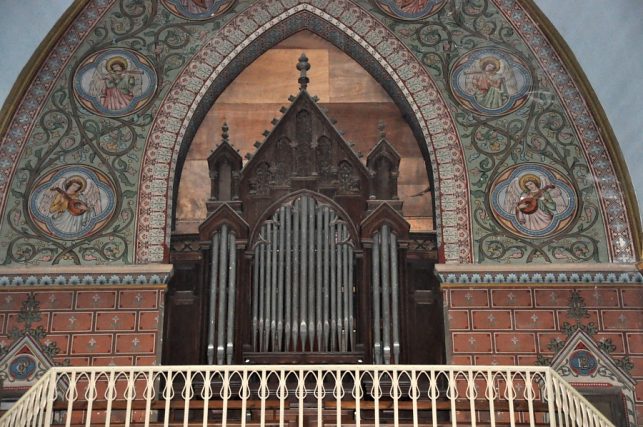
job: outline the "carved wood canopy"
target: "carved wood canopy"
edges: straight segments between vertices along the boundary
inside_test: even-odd
[[[369,190],[368,172],[358,157],[317,104],[304,88],[299,94],[251,159],[242,170],[240,184],[240,197],[244,202],[244,212],[251,223],[271,202],[296,190],[305,189],[323,194],[336,200],[353,215],[358,213],[356,209],[351,209],[351,200],[367,199]]]

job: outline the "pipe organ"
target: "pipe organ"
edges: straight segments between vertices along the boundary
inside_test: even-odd
[[[208,159],[211,193],[207,201],[208,217],[199,227],[198,235],[176,238],[172,257],[178,277],[170,285],[166,305],[164,363],[202,363],[217,364],[248,363],[438,363],[443,360],[428,355],[433,344],[423,337],[421,325],[431,328],[432,318],[442,310],[436,296],[424,288],[432,283],[430,269],[416,269],[412,261],[418,254],[410,246],[412,240],[397,192],[400,156],[382,133],[363,163],[307,90],[308,59],[303,55],[298,65],[300,89],[273,128],[244,166],[241,157],[231,144],[227,126],[223,127],[222,141]],[[195,328],[195,334],[184,334],[186,323]],[[431,304],[432,314],[427,317],[426,306]]]
[[[251,301],[252,315],[252,347],[254,352],[331,352],[335,351],[350,352],[355,348],[354,275],[354,245],[346,223],[331,206],[319,202],[309,195],[302,195],[291,202],[281,206],[272,216],[261,224],[257,242],[253,250],[253,275]]]

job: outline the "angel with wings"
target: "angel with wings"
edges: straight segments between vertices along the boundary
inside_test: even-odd
[[[97,66],[92,76],[89,89],[89,93],[100,101],[101,105],[107,109],[113,111],[117,111],[127,109],[134,98],[141,95],[142,89],[142,71],[130,69],[128,60],[121,56],[113,56]]]
[[[518,92],[517,81],[514,73],[510,66],[505,62],[500,61],[497,57],[490,55],[482,58],[477,61],[477,69],[472,71],[465,71],[466,78],[465,83],[465,87],[468,92],[474,95],[478,103],[483,107],[490,109],[497,109],[504,106],[512,95]]]
[[[504,200],[503,207],[506,212],[513,212],[521,225],[529,230],[536,231],[544,230],[551,224],[555,215],[564,212],[568,207],[570,202],[567,194],[550,182],[546,176],[529,173],[522,175],[519,179],[515,179],[508,185]]]
[[[100,191],[94,182],[80,175],[71,175],[73,176],[62,177],[57,181],[53,185],[49,190],[45,192],[40,200],[39,207],[40,212],[47,213],[52,217],[51,225],[59,232],[67,234],[82,233],[91,219],[103,212],[103,203]]]

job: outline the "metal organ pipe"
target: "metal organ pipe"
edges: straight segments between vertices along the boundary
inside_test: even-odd
[[[330,351],[337,351],[336,341],[337,321],[337,285],[336,254],[337,250],[336,239],[336,216],[333,211],[329,225],[330,241],[330,291],[329,289],[330,297],[330,345],[329,347]]]
[[[354,350],[353,275],[354,252],[347,226],[328,205],[322,205],[310,196],[302,196],[293,202],[279,208],[273,217],[262,225],[261,237],[255,248],[255,263],[253,274],[260,277],[253,279],[252,307],[253,319],[253,346],[255,351],[269,352],[292,351],[337,351],[348,352]],[[254,322],[255,315],[259,319]]]
[[[224,338],[226,295],[226,288],[228,268],[227,264],[228,260],[228,227],[225,223],[221,228],[220,248],[219,252],[220,256],[219,265],[219,306],[217,320],[217,364],[223,364],[225,355],[225,343]]]
[[[381,231],[382,238],[381,243],[381,258],[380,262],[382,270],[381,276],[382,290],[381,288],[382,306],[382,313],[383,331],[382,335],[383,341],[383,357],[385,363],[390,363],[390,354],[391,350],[390,339],[390,260],[389,256],[390,252],[389,248],[390,230],[388,225],[383,225]]]
[[[397,248],[397,237],[393,232],[390,237],[391,282],[392,330],[393,352],[393,363],[398,364],[399,362],[400,351],[399,326],[399,290]]]
[[[255,247],[252,271],[251,311],[252,315],[252,345],[255,352],[306,352],[310,351],[331,352],[350,352],[355,350],[354,275],[354,249],[346,223],[327,205],[320,204],[310,196],[301,196],[290,204],[282,206],[260,227],[260,235]],[[385,224],[374,234],[371,253],[373,312],[373,343],[374,363],[400,363],[400,293],[398,253],[399,245],[396,234],[392,232],[389,225]],[[226,223],[212,236],[211,267],[211,284],[208,304],[210,316],[208,324],[207,359],[210,364],[232,364],[234,351],[234,331],[237,259],[236,254],[236,238]]]
[[[398,251],[397,236],[390,231],[390,227],[386,224],[381,227],[379,232],[374,235],[373,240],[372,260],[373,314],[374,358],[376,363],[399,363],[400,353],[399,296]]]
[[[259,347],[260,351],[265,351],[264,340],[264,333],[265,319],[264,310],[265,306],[264,302],[265,298],[265,270],[266,264],[265,260],[266,244],[261,244],[257,246],[256,252],[259,252],[258,257],[254,256],[256,261],[257,257],[259,261],[259,296],[258,300],[259,322],[259,328],[258,332],[259,338]],[[266,226],[263,224],[261,231],[261,236],[265,235]]]
[[[251,298],[253,302],[252,307],[252,326],[253,348],[257,348],[257,337],[259,329],[259,323],[258,319],[259,315],[259,304],[257,303],[259,296],[259,282],[260,278],[259,273],[259,249],[258,246],[255,250],[255,258],[253,264],[253,276],[252,280],[253,285]]]
[[[374,360],[376,364],[382,364],[382,352],[381,331],[382,327],[380,313],[381,306],[380,299],[380,234],[376,233],[373,237],[372,260],[372,280],[373,302],[373,332]]]
[[[228,364],[232,363],[234,348],[234,329],[236,282],[236,237],[230,230],[226,223],[212,236],[211,245],[211,269],[210,273],[211,279],[208,305],[209,309],[207,361],[211,364]],[[253,330],[258,330],[258,314],[253,310]],[[253,295],[258,288],[258,283],[253,290]]]
[[[316,322],[315,317],[316,311],[316,291],[315,287],[316,283],[316,279],[315,275],[317,270],[316,268],[315,255],[315,240],[316,230],[319,226],[315,221],[316,214],[315,209],[316,202],[311,198],[306,198],[308,205],[308,264],[309,269],[308,272],[308,336],[309,350],[313,352],[316,332]]]
[[[236,239],[234,234],[230,234],[229,239],[229,258],[228,291],[227,324],[227,331],[226,335],[227,340],[226,347],[226,363],[231,365],[233,356],[234,330],[235,299],[236,289]]]
[[[282,347],[282,343],[284,327],[283,321],[284,285],[284,278],[285,270],[284,265],[285,247],[284,249],[285,241],[285,207],[282,206],[278,212],[279,233],[278,252],[278,262],[277,266],[278,270],[277,287],[277,295],[275,297],[277,300],[277,338],[276,347],[281,350]]]
[[[336,291],[336,303],[335,307],[336,311],[336,324],[337,330],[336,330],[339,352],[344,351],[342,344],[342,304],[343,300],[341,291],[343,283],[343,257],[342,259],[343,246],[339,244],[335,253],[337,260],[337,268],[336,272],[337,276]],[[337,224],[336,235],[336,239],[341,243],[341,224]]]
[[[292,338],[293,342],[291,347],[294,352],[297,348],[299,325],[299,288],[300,284],[299,277],[299,257],[300,253],[299,238],[300,233],[299,223],[301,200],[297,199],[295,202],[293,212],[293,236],[292,240],[293,244],[293,248],[292,252],[293,256],[293,272],[294,276],[293,283],[292,308],[293,312],[292,323]]]
[[[348,338],[350,333],[348,320],[349,316],[348,312],[349,302],[352,296],[351,290],[349,287],[349,276],[348,278],[349,264],[348,252],[349,246],[344,242],[341,249],[342,263],[342,285],[341,290],[343,298],[343,304],[341,304],[342,309],[342,316],[343,320],[342,325],[342,345],[341,347],[342,351],[348,351]],[[342,232],[341,237],[343,242],[348,241],[348,235],[345,224],[342,224]]]
[[[300,276],[301,280],[300,295],[300,310],[301,314],[300,323],[300,336],[302,348],[302,351],[305,351],[305,347],[308,329],[307,328],[307,301],[308,271],[307,267],[308,259],[307,253],[308,247],[308,202],[307,198],[303,198],[300,200],[302,209],[300,221],[301,229],[300,235],[301,239],[300,243],[301,257],[301,269]]]
[[[271,281],[272,261],[272,250],[271,237],[272,225],[269,220],[266,224],[266,237],[267,241],[265,249],[266,254],[265,259],[266,266],[265,271],[265,280],[266,286],[264,291],[265,293],[265,306],[264,310],[265,316],[264,345],[266,348],[270,348],[271,328],[271,301],[273,282]]]
[[[317,349],[322,349],[322,343],[323,328],[322,323],[322,307],[323,303],[322,290],[322,279],[324,243],[323,236],[323,208],[316,208],[316,240],[315,244],[316,248],[316,262],[315,301],[315,315],[316,323],[315,325],[317,342]]]
[[[323,235],[323,256],[322,260],[323,266],[322,287],[323,301],[323,324],[322,328],[323,340],[322,339],[323,344],[320,348],[328,349],[330,336],[330,293],[329,289],[330,273],[330,243],[329,210],[328,206],[323,206],[323,219],[322,223]]]
[[[277,324],[277,295],[279,292],[277,279],[278,261],[278,255],[279,251],[278,242],[278,223],[273,220],[272,235],[271,241],[272,239],[272,268],[270,280],[272,285],[271,290],[271,304],[270,308],[271,318],[271,344],[274,348],[276,346],[277,330],[276,332]]]
[[[282,207],[285,218],[285,256],[286,260],[285,285],[285,321],[284,325],[285,339],[283,348],[289,348],[291,341],[290,342],[291,333],[292,293],[292,265],[291,261],[294,253],[291,250],[292,228],[292,213],[290,207]]]
[[[208,332],[207,359],[209,364],[214,364],[215,356],[215,344],[216,324],[215,317],[217,290],[219,247],[219,233],[217,232],[212,236],[211,257],[211,279],[209,299],[209,315]]]

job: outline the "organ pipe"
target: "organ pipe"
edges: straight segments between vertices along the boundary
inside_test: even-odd
[[[225,223],[221,228],[221,233],[219,255],[220,255],[219,266],[219,292],[218,301],[219,305],[217,321],[217,364],[224,364],[225,351],[224,330],[225,323],[224,310],[226,304],[226,288],[228,268],[227,269],[228,255],[228,227]]]
[[[258,318],[252,327],[252,340],[254,351],[270,352],[293,351],[338,351],[347,352],[354,351],[354,284],[353,273],[354,253],[347,226],[328,205],[321,204],[311,197],[302,196],[290,204],[282,206],[262,226],[261,237],[255,247],[253,274],[260,277],[253,278],[252,307],[253,318]]]
[[[373,335],[374,339],[373,348],[375,363],[381,364],[399,363],[400,355],[399,295],[398,252],[397,236],[390,231],[390,227],[385,223],[373,237],[372,262],[373,321]]]
[[[219,247],[219,233],[215,233],[212,237],[211,266],[211,282],[209,300],[209,313],[208,332],[207,359],[209,364],[213,364],[215,355],[215,341],[216,325],[215,316],[217,289],[218,269]]]
[[[225,223],[212,237],[211,244],[211,266],[210,275],[211,279],[208,306],[209,310],[207,352],[207,359],[209,364],[232,364],[234,349],[234,329],[236,282],[236,237]],[[258,313],[253,310],[253,328],[258,328]],[[258,283],[253,288],[253,293],[258,292],[259,287]]]

